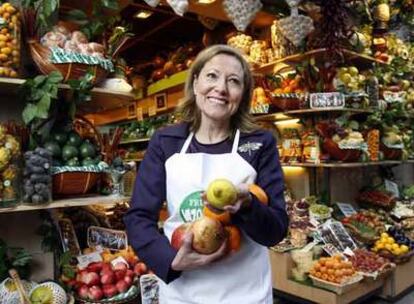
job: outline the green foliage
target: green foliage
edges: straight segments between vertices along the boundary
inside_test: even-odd
[[[91,100],[91,91],[93,87],[93,83],[94,77],[93,73],[90,69],[85,75],[77,80],[69,80],[68,83],[72,90],[72,102],[70,103],[69,114],[70,118],[74,119],[76,112],[76,106],[83,103],[87,102]]]
[[[29,274],[30,270],[29,268],[32,257],[25,249],[21,248],[9,247],[4,240],[0,239],[0,281],[2,281],[8,277],[8,270],[12,268],[16,269],[22,278],[27,278]]]
[[[32,10],[35,12],[36,20],[36,24],[32,24],[37,29],[43,32],[51,28],[54,24],[55,18],[57,14],[59,8],[60,0],[22,0],[21,5],[24,10]]]
[[[80,25],[80,30],[87,36],[89,40],[94,40],[98,37],[102,35],[107,27],[109,27],[119,20],[119,16],[107,18],[109,17],[103,13],[107,10],[118,10],[118,0],[97,0],[93,2],[92,12],[90,16],[89,16],[84,12],[80,10],[72,10],[64,17]]]

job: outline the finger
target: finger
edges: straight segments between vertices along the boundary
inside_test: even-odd
[[[218,250],[213,253],[209,256],[210,261],[214,261],[218,259],[224,255],[227,251],[227,238],[222,244]]]
[[[207,197],[206,192],[202,192],[201,195],[200,194],[202,200],[207,202]]]
[[[194,235],[192,231],[187,231],[184,236],[182,246],[180,246],[191,250],[192,246],[193,238]]]
[[[232,213],[236,213],[240,208],[242,204],[242,202],[243,201],[239,200],[233,205],[229,205],[224,207],[224,210],[229,212]]]
[[[238,192],[239,196],[244,196],[248,194],[249,192],[249,185],[245,183],[244,183],[237,185],[238,189]]]

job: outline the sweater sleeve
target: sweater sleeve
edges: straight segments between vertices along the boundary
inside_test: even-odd
[[[288,225],[288,217],[285,208],[283,175],[279,160],[278,153],[276,146],[276,141],[270,133],[266,133],[262,151],[258,158],[257,173],[256,183],[266,192],[269,198],[269,203],[267,207],[261,203],[253,196],[251,205],[247,208],[241,210],[233,216],[232,221],[249,235],[253,240],[262,245],[267,246],[272,246],[278,243],[286,236]]]
[[[181,274],[169,268],[177,252],[170,244],[166,236],[162,235],[158,230],[157,224],[161,207],[166,198],[165,171],[165,157],[161,148],[160,137],[159,133],[155,133],[148,146],[144,159],[140,165],[136,179],[133,196],[132,195],[131,206],[124,218],[129,242],[136,252],[141,260],[143,260],[156,275],[167,283],[178,277]]]

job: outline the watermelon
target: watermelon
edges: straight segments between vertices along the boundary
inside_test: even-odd
[[[67,140],[66,145],[70,145],[76,147],[78,147],[82,142],[82,140],[80,136],[75,132],[70,132]]]
[[[56,142],[61,146],[62,146],[66,143],[67,139],[67,135],[66,133],[56,132],[54,133],[52,133],[51,136],[52,140]]]
[[[95,157],[96,151],[95,147],[89,140],[85,140],[80,147],[79,151],[82,158],[91,158]]]
[[[69,159],[66,163],[67,166],[78,166],[80,165],[79,161],[77,157],[76,157]]]
[[[49,151],[52,155],[53,158],[60,158],[61,154],[61,149],[59,143],[56,141],[49,141],[44,144],[44,148]]]
[[[64,146],[62,150],[62,158],[66,161],[78,156],[78,150],[76,147],[67,144],[67,145]]]
[[[90,157],[86,157],[86,158],[82,160],[82,166],[87,166],[94,165],[96,164],[95,160]]]

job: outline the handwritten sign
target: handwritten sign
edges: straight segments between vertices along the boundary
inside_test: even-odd
[[[357,213],[355,209],[351,204],[347,203],[342,203],[338,202],[336,203],[339,208],[343,214],[347,217]]]
[[[342,94],[338,92],[329,92],[327,93],[314,93],[310,94],[310,108],[341,108],[345,107],[345,96]]]
[[[95,251],[89,254],[81,255],[77,256],[78,263],[78,267],[81,269],[83,269],[87,267],[90,263],[97,262],[101,262],[102,260],[100,253]]]
[[[399,191],[398,184],[390,180],[386,179],[385,180],[384,182],[386,190],[391,193],[396,197],[398,198],[400,196]]]
[[[94,226],[89,226],[87,233],[87,242],[89,247],[94,247],[99,245],[105,248],[113,250],[119,250],[126,249],[128,245],[127,236],[125,232],[121,230],[117,230],[105,228]]]
[[[155,116],[157,113],[157,109],[155,105],[151,106],[148,108],[148,115],[151,116]]]
[[[136,117],[137,121],[142,121],[143,119],[143,108],[141,107],[136,107]]]

